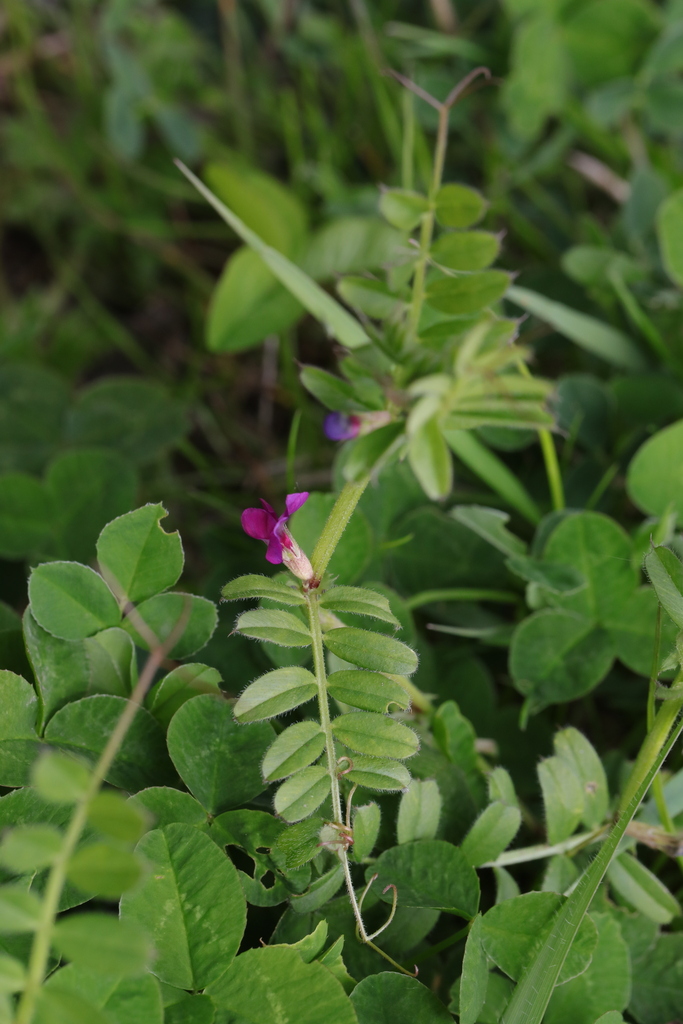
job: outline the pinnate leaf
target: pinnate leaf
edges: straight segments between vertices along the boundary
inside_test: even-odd
[[[310,633],[307,626],[301,620],[291,613],[272,609],[259,608],[242,613],[238,618],[235,625],[235,630],[246,636],[267,641],[284,647],[300,647],[309,646],[311,642]]]
[[[341,670],[328,675],[328,691],[333,698],[353,707],[382,714],[387,713],[391,705],[397,705],[402,711],[409,707],[410,699],[405,690],[395,681],[380,673],[358,670]]]
[[[414,651],[406,645],[384,635],[350,627],[343,627],[326,631],[323,637],[324,643],[331,652],[346,661],[364,668],[399,675],[411,675],[417,667],[418,659]]]
[[[319,766],[312,766],[299,771],[280,786],[275,796],[274,805],[276,812],[288,822],[295,822],[307,817],[315,811],[327,796],[330,790],[330,779],[326,768]]]
[[[332,730],[337,739],[352,750],[377,757],[404,759],[416,753],[419,747],[419,742],[416,735],[410,728],[391,718],[371,712],[355,711],[335,718],[332,724]]]
[[[317,694],[317,684],[315,678],[311,672],[299,666],[289,666],[266,673],[247,687],[238,700],[233,710],[236,719],[241,722],[254,722],[271,718],[290,710],[312,699]]]
[[[280,603],[288,605],[305,605],[305,599],[298,588],[290,586],[279,580],[254,574],[239,577],[226,584],[221,591],[222,599],[227,601],[265,598]]]
[[[280,780],[309,765],[319,757],[325,747],[325,734],[318,723],[310,721],[304,721],[290,726],[281,733],[267,751],[263,760],[262,769],[264,778],[270,782]]]

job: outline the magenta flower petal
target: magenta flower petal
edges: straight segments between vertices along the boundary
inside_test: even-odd
[[[262,509],[250,508],[243,511],[241,518],[242,527],[247,534],[253,538],[265,541],[269,541],[273,533],[274,523],[274,517],[268,512]]]
[[[277,519],[275,511],[271,505],[264,499],[260,499],[262,507],[274,518],[272,519]]]
[[[307,500],[309,496],[309,492],[299,492],[287,495],[285,504],[287,517],[291,516],[299,509],[300,509]]]
[[[273,532],[269,540],[266,555],[266,560],[272,564],[279,564],[283,562],[282,548],[282,544],[278,536]]]

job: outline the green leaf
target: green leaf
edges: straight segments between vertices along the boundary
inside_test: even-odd
[[[188,793],[169,787],[150,787],[139,792],[128,801],[135,807],[139,808],[151,817],[155,826],[159,828],[178,822],[201,827],[206,825],[207,819],[206,813],[199,803]]]
[[[111,1019],[98,1010],[96,1006],[76,993],[62,990],[56,982],[48,987],[44,986],[39,992],[36,1004],[35,1024],[61,1024],[64,1020],[70,1024],[108,1024]]]
[[[0,475],[0,556],[7,559],[20,559],[29,557],[33,552],[42,550],[49,546],[54,518],[56,514],[51,496],[40,481],[25,473],[12,472]]]
[[[349,276],[341,279],[337,286],[337,291],[346,304],[359,311],[369,317],[376,319],[385,319],[390,317],[401,307],[401,303],[395,294],[381,281],[371,278],[359,276]]]
[[[487,202],[479,192],[467,186],[452,183],[441,186],[436,196],[436,218],[441,225],[454,228],[468,228],[481,219],[487,207]]]
[[[297,266],[275,249],[268,245],[235,214],[229,209],[187,168],[182,163],[176,162],[180,169],[222,218],[261,258],[271,271],[305,308],[324,325],[330,334],[346,347],[355,348],[368,343],[369,338],[358,322],[352,317]]]
[[[354,988],[350,998],[358,1018],[358,1024],[452,1024],[452,1017],[444,1005],[430,989],[415,979],[390,972],[382,972],[365,978]]]
[[[419,741],[415,733],[405,725],[391,718],[371,712],[355,711],[335,718],[332,723],[332,730],[336,739],[351,749],[360,753],[378,757],[405,759],[415,754],[419,748]]]
[[[146,702],[148,709],[163,728],[167,728],[175,712],[188,700],[200,694],[220,694],[221,673],[216,669],[200,663],[190,663],[179,666],[171,671],[153,687],[148,696]]]
[[[64,418],[69,400],[69,390],[63,378],[46,367],[24,363],[5,362],[0,387],[0,471],[20,469],[28,473],[39,473],[58,446],[62,434]]]
[[[42,903],[35,894],[26,890],[23,885],[2,885],[0,889],[0,934],[20,934],[34,931],[39,927],[42,917]]]
[[[460,1024],[476,1024],[480,1019],[480,1012],[484,1006],[486,1000],[489,977],[487,957],[483,949],[481,940],[482,928],[482,919],[479,913],[474,919],[468,935],[465,947],[459,993],[459,1016]]]
[[[305,820],[284,829],[278,837],[273,848],[273,854],[277,857],[283,857],[286,870],[296,869],[306,864],[320,853],[320,831],[323,825],[322,819],[317,817]]]
[[[75,964],[71,964],[50,975],[44,990],[50,992],[70,993],[88,1000],[91,1006],[103,1011],[106,1020],[118,1024],[166,1024],[159,983],[152,974],[144,974],[137,977],[121,978],[115,975],[108,978],[97,972],[88,970]],[[191,1019],[186,1024],[200,1024]],[[91,1018],[87,1018],[82,1024],[87,1024]]]
[[[58,638],[68,640],[78,640],[91,636],[98,631],[120,624],[121,614],[117,602],[101,576],[89,567],[73,562],[58,561],[40,565],[32,571],[29,581],[29,596],[32,614],[41,627]]]
[[[62,833],[51,825],[30,824],[14,828],[7,832],[0,843],[0,865],[14,874],[29,874],[51,865],[62,850],[64,838]]]
[[[453,452],[464,464],[525,518],[535,526],[540,520],[541,516],[537,505],[517,478],[502,461],[475,437],[470,431],[458,430],[444,430],[444,438]]]
[[[243,723],[263,720],[277,716],[311,700],[317,693],[317,684],[312,673],[306,669],[299,666],[290,666],[266,673],[246,688],[235,705],[233,711],[235,718]]]
[[[502,270],[476,272],[460,277],[442,278],[431,283],[428,287],[426,300],[434,309],[452,316],[462,316],[475,313],[492,305],[508,291],[510,284],[510,275]]]
[[[345,661],[363,668],[390,673],[396,675],[410,675],[417,669],[418,658],[414,651],[406,645],[384,635],[350,627],[342,627],[327,631],[323,636],[324,645],[334,654]]]
[[[38,710],[38,704],[34,688],[20,676],[3,669],[0,673],[0,705],[3,709],[0,718],[0,785],[10,787],[27,785],[30,779],[31,767],[38,755],[40,748],[40,741],[36,732],[36,725]]]
[[[371,889],[386,902],[391,902],[392,892],[381,894],[386,885],[396,885],[400,904],[404,907],[422,907],[438,909],[469,919],[476,915],[479,901],[479,883],[473,867],[468,864],[461,850],[444,840],[432,839],[408,843],[386,850],[368,870],[368,877],[377,872],[378,876]]]
[[[185,989],[200,990],[221,976],[230,964],[240,945],[246,918],[246,906],[236,869],[212,841],[192,826],[178,823],[148,833],[138,844],[137,850],[153,867],[150,873],[136,890],[123,896],[121,904],[122,922],[145,922],[150,929],[157,954],[152,970],[161,981]]]
[[[262,848],[272,849],[285,829],[284,824],[276,819],[273,815],[265,811],[245,809],[224,812],[213,821],[220,828],[221,834],[226,840],[225,845],[230,844],[239,846],[253,856]]]
[[[574,566],[583,576],[586,586],[574,592],[551,595],[552,604],[602,624],[618,619],[626,600],[635,589],[638,575],[631,563],[633,545],[625,531],[609,516],[591,512],[582,512],[565,517],[552,533],[545,546],[543,560],[548,563]]]
[[[608,868],[607,877],[612,888],[626,903],[643,915],[659,924],[668,924],[676,917],[681,915],[681,906],[663,883],[647,868],[631,854],[627,852],[615,858]]]
[[[330,788],[330,779],[326,768],[321,766],[306,767],[290,778],[279,787],[275,796],[274,805],[276,813],[289,822],[295,822],[307,817],[314,812],[328,795]]]
[[[683,189],[678,189],[666,198],[659,207],[656,220],[658,237],[664,268],[671,279],[678,287],[683,286],[683,247],[681,243],[681,232],[683,228]]]
[[[404,244],[404,235],[376,217],[349,216],[328,221],[314,236],[304,257],[303,264],[305,270],[317,280],[329,280],[338,274],[355,273],[382,268],[395,259],[397,248]]]
[[[633,977],[633,991],[630,1009],[640,1024],[658,1024],[662,1021],[674,1021],[683,1015],[683,935],[678,932],[673,934],[661,934],[654,945],[647,950],[634,966]]]
[[[519,577],[529,582],[535,583],[554,594],[561,594],[578,590],[585,585],[585,580],[579,571],[571,565],[564,565],[544,562],[538,559],[521,555],[516,555],[507,559],[505,564],[509,570]]]
[[[602,763],[595,749],[585,736],[572,726],[557,733],[554,738],[554,745],[556,753],[580,782],[583,798],[582,822],[589,828],[594,828],[602,824],[607,816],[609,805],[609,793],[607,780]]]
[[[138,483],[135,469],[127,459],[115,451],[103,449],[82,449],[63,453],[50,463],[44,484],[52,498],[54,510],[53,529],[56,536],[57,553],[85,563],[93,558],[98,534],[109,520],[128,511],[135,502]]]
[[[544,892],[531,892],[508,900],[491,908],[483,917],[482,942],[485,952],[504,973],[514,980],[519,979],[532,956],[543,944],[549,934],[558,909],[566,903],[567,898],[554,893]],[[597,932],[594,922],[586,916],[582,921],[563,967],[558,984],[565,982],[586,970],[597,942]]]
[[[517,689],[530,699],[530,708],[534,712],[554,703],[561,703],[578,698],[591,691],[607,674],[612,664],[615,652],[609,634],[603,629],[594,626],[592,622],[574,613],[556,609],[545,609],[532,615],[521,623],[514,632],[510,649],[510,671]]]
[[[506,297],[522,308],[546,322],[557,331],[589,352],[620,368],[631,370],[641,370],[645,368],[645,359],[631,339],[617,329],[583,313],[578,312],[566,306],[527,289],[516,286],[509,286]]]
[[[107,695],[96,695],[72,702],[57,712],[49,722],[45,732],[45,740],[55,746],[82,756],[89,764],[94,764],[101,754],[127,703],[123,698]],[[106,782],[132,793],[151,785],[162,784],[174,780],[175,774],[168,756],[163,732],[151,715],[143,709],[138,709],[116,757],[106,776]]]
[[[206,343],[209,350],[215,352],[237,352],[256,345],[270,335],[281,334],[292,327],[304,312],[304,308],[273,275],[259,255],[246,246],[235,252],[228,260],[211,296],[206,323]]]
[[[26,981],[26,969],[23,963],[14,957],[0,954],[0,996],[22,991],[24,989]]]
[[[262,765],[263,778],[270,782],[278,781],[309,765],[319,757],[325,746],[325,734],[318,723],[310,721],[303,721],[290,726],[280,734],[266,752]]]
[[[349,413],[360,411],[366,409],[365,405],[359,401],[355,394],[353,386],[347,381],[315,366],[304,366],[300,373],[300,379],[305,388],[322,404],[331,410]]]
[[[228,159],[213,160],[205,166],[204,171],[207,182],[221,200],[234,209],[236,214],[243,219],[251,230],[257,232],[266,243],[289,255],[295,255],[307,233],[307,211],[293,190],[274,177],[246,163],[236,154],[231,154]]]
[[[388,600],[384,595],[368,588],[345,586],[336,586],[323,592],[320,599],[321,606],[331,611],[344,613],[345,612],[372,617],[399,627],[400,623],[391,611]]]
[[[390,423],[356,439],[353,443],[351,450],[343,465],[343,474],[346,481],[358,481],[381,465],[383,461],[395,448],[403,434],[404,426],[402,422]]]
[[[355,807],[353,814],[353,842],[352,851],[353,859],[357,862],[362,862],[365,858],[370,856],[375,846],[378,837],[381,819],[381,812],[377,803],[371,802],[367,804]]]
[[[429,202],[427,197],[416,192],[404,189],[386,189],[380,192],[379,208],[381,213],[391,225],[403,231],[410,231],[419,224],[423,214],[429,210]]]
[[[108,693],[127,697],[137,679],[134,646],[129,636],[119,627],[104,630],[93,636],[80,641],[66,641],[54,637],[39,626],[28,608],[24,616],[24,638],[43,706],[43,721],[71,701],[96,693]]]
[[[646,557],[644,561],[644,567],[657,595],[658,600],[676,625],[683,628],[683,565],[675,554],[666,547],[655,547]]]
[[[78,802],[86,793],[91,777],[89,770],[79,761],[55,752],[45,752],[34,765],[31,778],[32,784],[43,799],[59,804],[63,803],[70,804]]]
[[[139,858],[131,852],[109,843],[94,843],[83,847],[74,854],[67,867],[67,878],[72,884],[85,893],[107,899],[117,899],[123,893],[133,888],[143,875],[143,865]]]
[[[565,759],[553,755],[538,764],[537,769],[543,795],[548,843],[553,844],[560,843],[572,834],[581,820],[584,807],[584,793],[579,779]]]
[[[173,586],[179,578],[184,564],[184,554],[178,531],[168,535],[161,527],[161,521],[168,513],[161,504],[150,504],[115,519],[103,528],[97,542],[97,555],[102,575],[122,603],[143,601]]]
[[[679,520],[683,520],[683,484],[678,474],[672,471],[672,467],[679,465],[683,459],[683,419],[657,432],[639,448],[629,465],[626,484],[629,497],[640,510],[650,515],[663,516],[669,508],[677,513]]]
[[[433,243],[430,254],[432,259],[441,266],[458,271],[482,271],[495,261],[500,249],[500,238],[496,234],[480,231],[457,233],[444,233]]]
[[[402,844],[421,839],[432,839],[436,836],[441,815],[442,803],[438,785],[434,780],[421,781],[416,779],[412,781],[401,797],[396,825],[397,843]]]
[[[261,776],[260,763],[273,738],[272,727],[264,722],[242,726],[235,722],[231,707],[223,697],[201,695],[188,701],[176,712],[169,727],[167,739],[169,753],[180,775],[190,791],[212,815],[248,802],[264,790],[265,786]]]
[[[628,948],[621,934],[618,922],[607,913],[590,915],[598,929],[598,939],[588,968],[579,976],[555,989],[544,1018],[548,1024],[564,1024],[567,1020],[575,1024],[593,1024],[601,1014],[611,1011],[617,1013],[617,1020],[622,1019],[619,1011],[625,1009],[629,1001],[631,989],[631,966]]]
[[[99,380],[81,391],[70,411],[65,437],[74,446],[100,446],[117,450],[134,465],[143,465],[156,459],[179,441],[187,433],[188,426],[185,408],[169,395],[167,389],[157,381],[129,376],[118,378],[110,376]]]
[[[432,417],[410,434],[408,445],[408,457],[410,465],[425,493],[431,500],[439,500],[446,497],[451,492],[453,481],[453,472],[452,459],[437,418]]]
[[[272,609],[259,608],[242,613],[235,622],[235,630],[246,636],[267,641],[284,647],[301,647],[310,646],[311,638],[309,629],[301,620],[291,613]]]
[[[526,543],[505,527],[510,517],[507,513],[497,509],[474,505],[458,505],[449,511],[451,516],[503,553],[513,557],[523,555],[526,550]]]
[[[188,995],[184,993],[179,1001],[165,1007],[163,1020],[165,1024],[214,1024],[215,1018],[215,1005],[209,996],[205,994]]]
[[[136,805],[117,793],[107,790],[101,790],[88,804],[88,822],[100,832],[117,840],[132,843],[137,842],[148,828],[149,816],[141,812]]]
[[[306,965],[296,950],[281,946],[266,947],[248,950],[238,957],[220,979],[209,986],[208,992],[219,1008],[234,1018],[261,1023],[275,1021],[279,1024],[320,1024],[322,1007],[325,1019],[340,1024],[357,1024],[356,1014],[340,983],[326,967],[315,961]]]
[[[495,800],[481,813],[463,840],[461,848],[468,862],[476,867],[495,859],[505,850],[515,837],[521,824],[521,814],[518,808]]]
[[[353,768],[347,772],[346,778],[362,787],[373,790],[390,792],[404,789],[410,784],[411,778],[410,774],[403,764],[394,760],[359,755],[352,758]]]
[[[395,704],[402,710],[406,710],[410,705],[410,698],[401,685],[383,674],[358,670],[341,670],[331,674],[328,678],[328,691],[333,698],[353,707],[382,714],[387,713],[391,705]]]
[[[145,650],[150,650],[149,630],[159,643],[166,641],[178,626],[183,626],[175,642],[167,653],[167,657],[178,660],[191,656],[207,644],[214,632],[217,624],[217,611],[214,603],[205,598],[183,593],[168,593],[156,595],[136,607],[136,616],[140,617],[147,627],[144,638],[139,632],[136,626],[137,618],[132,617],[124,619],[123,626],[138,646]]]
[[[247,575],[239,577],[225,585],[221,592],[222,600],[268,599],[282,604],[304,606],[306,600],[298,587],[289,585],[273,578],[257,575]]]
[[[52,943],[58,952],[77,965],[105,975],[122,975],[137,974],[149,967],[154,952],[147,931],[135,921],[124,919],[120,920],[110,915],[102,913],[82,913],[58,920],[53,932]]]
[[[306,914],[316,911],[335,896],[343,882],[344,878],[342,865],[338,863],[314,881],[305,893],[292,895],[290,899],[290,906],[295,913]]]

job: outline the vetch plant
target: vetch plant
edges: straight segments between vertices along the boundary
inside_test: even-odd
[[[284,563],[302,583],[295,587],[284,581],[267,580],[252,576],[241,577],[226,585],[221,594],[225,600],[264,598],[276,606],[244,612],[236,619],[235,630],[246,636],[288,647],[311,647],[313,672],[301,667],[275,669],[250,684],[235,704],[234,715],[241,722],[268,720],[317,698],[318,720],[306,720],[286,727],[265,753],[263,771],[267,781],[281,781],[274,798],[275,812],[291,823],[306,821],[329,797],[333,817],[306,831],[309,860],[322,848],[336,853],[356,921],[358,936],[400,970],[405,970],[372,942],[391,924],[397,905],[397,887],[390,883],[394,898],[388,922],[369,934],[362,916],[362,902],[377,874],[373,876],[358,899],[347,854],[354,841],[352,802],[357,787],[386,792],[407,789],[411,775],[401,762],[418,751],[419,739],[411,729],[388,715],[389,708],[408,709],[410,692],[401,682],[417,668],[417,655],[408,646],[392,638],[345,625],[335,612],[369,616],[399,627],[386,598],[365,587],[336,586],[325,578],[325,571],[364,485],[355,485],[342,492],[333,509],[310,563],[286,529],[287,518],[307,500],[307,493],[287,495],[286,514],[279,518],[265,501],[263,510],[247,508],[241,519],[247,534],[268,542],[267,561]],[[331,718],[331,698],[356,710]],[[326,653],[346,666],[328,674]],[[330,894],[334,893],[337,868],[332,867]],[[306,624],[296,614],[297,609],[305,612]],[[345,808],[342,801],[342,784],[346,785]]]

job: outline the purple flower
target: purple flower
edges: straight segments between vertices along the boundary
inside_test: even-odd
[[[361,425],[361,420],[359,416],[353,414],[349,415],[339,412],[332,412],[326,416],[323,429],[325,434],[330,440],[337,441],[345,441],[356,437],[360,431]]]
[[[308,580],[313,577],[313,571],[308,558],[291,535],[286,525],[290,517],[305,503],[309,496],[309,492],[301,492],[287,495],[285,504],[286,512],[278,518],[270,504],[261,498],[262,508],[249,508],[243,511],[241,519],[243,529],[249,536],[267,542],[266,560],[273,564],[285,563],[290,570],[301,579]]]

